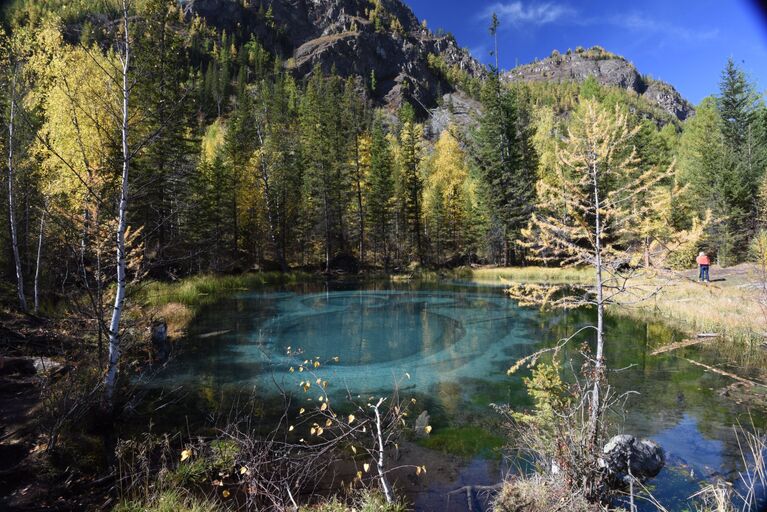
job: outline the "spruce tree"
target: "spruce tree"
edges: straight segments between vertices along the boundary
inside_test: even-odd
[[[367,214],[371,228],[375,252],[382,255],[384,268],[388,270],[390,255],[390,239],[393,220],[394,196],[394,161],[382,122],[379,117],[374,124],[372,132],[372,141],[370,151],[370,170]]]
[[[482,173],[492,219],[502,230],[502,264],[509,265],[513,241],[518,240],[521,230],[528,224],[535,200],[535,190],[537,158],[532,142],[531,124],[523,113],[512,91],[505,90],[497,77],[490,77],[482,91],[482,102],[485,110],[480,122],[475,141],[474,155],[478,166]]]

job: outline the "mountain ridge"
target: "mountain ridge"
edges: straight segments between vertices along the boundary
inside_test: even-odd
[[[694,107],[669,83],[643,76],[631,62],[624,57],[609,52],[598,46],[586,50],[581,48],[562,54],[555,50],[549,57],[516,67],[502,74],[504,80],[511,82],[518,81],[531,81],[559,82],[572,81],[581,83],[592,76],[601,86],[616,87],[635,93],[656,105],[681,122],[695,114]]]

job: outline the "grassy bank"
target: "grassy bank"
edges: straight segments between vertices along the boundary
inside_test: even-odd
[[[148,318],[166,320],[170,337],[177,337],[183,334],[189,323],[200,308],[217,300],[223,296],[237,292],[250,290],[265,285],[295,283],[315,279],[314,275],[300,272],[283,273],[275,272],[265,272],[234,275],[220,275],[206,274],[193,276],[174,282],[150,281],[142,284],[131,293],[132,314]]]
[[[482,268],[470,269],[467,275],[473,281],[481,284],[486,283],[497,283],[505,281],[525,283],[575,284],[587,284],[592,283],[594,278],[592,269],[588,268],[532,267]]]
[[[764,342],[767,329],[767,314],[762,303],[760,279],[755,267],[751,265],[742,265],[735,267],[723,269],[716,268],[712,269],[713,282],[708,284],[696,282],[693,272],[668,273],[640,283],[647,292],[660,288],[652,298],[633,306],[620,307],[621,313],[641,317],[651,316],[658,318],[693,335],[699,333],[718,333],[721,337],[730,341],[756,346]]]

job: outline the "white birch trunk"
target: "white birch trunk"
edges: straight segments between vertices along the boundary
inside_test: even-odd
[[[376,418],[376,424],[378,444],[378,455],[376,465],[384,495],[388,503],[393,503],[395,498],[386,478],[385,462],[384,458],[385,452],[385,446],[382,431],[382,421],[380,413],[380,408],[384,401],[384,398],[380,398],[375,406],[373,406]]]
[[[15,92],[17,69],[14,68],[11,85],[10,98],[11,102],[8,123],[8,195],[9,217],[11,236],[12,250],[13,254],[17,284],[17,294],[21,311],[27,312],[27,305],[24,290],[24,283],[18,247],[17,232],[13,183],[14,183],[14,164],[13,159],[15,111],[16,105]]]
[[[125,235],[127,224],[128,190],[128,184],[130,157],[128,142],[129,100],[130,89],[128,75],[130,60],[129,24],[128,11],[128,0],[123,0],[122,5],[123,13],[124,51],[121,57],[122,71],[122,120],[121,127],[122,149],[122,173],[120,199],[118,211],[118,225],[116,237],[117,273],[117,285],[114,305],[109,330],[109,353],[108,368],[105,381],[107,402],[111,402],[117,376],[120,353],[120,323],[126,290],[126,264]]]
[[[39,307],[39,283],[41,260],[45,218],[46,212],[44,209],[41,216],[37,251],[34,284],[34,313],[38,315]]]

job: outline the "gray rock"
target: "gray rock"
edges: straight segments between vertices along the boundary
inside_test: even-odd
[[[604,446],[603,453],[600,463],[611,475],[620,480],[626,480],[631,477],[643,481],[656,476],[661,471],[665,464],[665,453],[662,447],[653,441],[649,440],[639,439],[631,435],[624,434],[615,436]]]
[[[262,4],[271,8],[277,30],[270,29],[257,17],[261,2],[254,1],[244,5],[238,0],[180,0],[189,12],[199,14],[211,25],[240,32],[244,30],[253,33],[267,49],[283,57],[288,67],[301,77],[307,77],[317,65],[326,73],[333,69],[343,77],[358,75],[368,82],[374,72],[376,79],[375,100],[396,109],[407,99],[424,113],[435,106],[440,95],[452,91],[451,85],[428,66],[428,54],[439,55],[448,65],[457,66],[472,76],[485,76],[485,67],[473,58],[467,50],[459,46],[452,36],[435,34],[423,27],[410,8],[400,0],[381,0],[386,22],[380,32],[369,19],[371,4],[368,0],[271,0]],[[396,19],[402,29],[396,32],[389,25]]]
[[[645,98],[651,103],[656,105],[669,114],[682,121],[694,114],[694,108],[674,87],[667,83],[642,77],[633,64],[624,58],[599,49],[591,49],[587,51],[553,55],[542,60],[516,67],[504,75],[504,79],[508,81],[553,82],[583,82],[589,77],[594,77],[599,84],[625,89]]]
[[[461,133],[467,133],[477,126],[479,117],[483,110],[482,104],[478,101],[473,99],[461,92],[445,94],[442,98],[441,105],[431,111],[430,120],[428,124],[427,137],[433,140],[439,137],[443,130],[452,124],[458,127]]]

